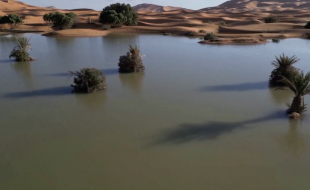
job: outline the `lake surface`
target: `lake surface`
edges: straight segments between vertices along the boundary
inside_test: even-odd
[[[31,37],[32,50],[29,54],[37,60],[30,63],[16,63],[9,60],[8,55],[15,45],[10,37],[0,37],[0,189],[7,190],[87,190],[228,190],[310,190],[310,111],[306,112],[303,118],[297,121],[290,120],[285,116],[286,103],[291,101],[292,95],[289,91],[268,89],[268,78],[273,68],[270,63],[280,54],[295,55],[301,59],[295,66],[306,71],[310,70],[309,56],[310,41],[301,39],[288,39],[261,45],[228,45],[222,46],[197,44],[198,39],[155,35],[137,35],[127,34],[93,38],[55,38],[45,37],[35,34],[25,34]],[[74,80],[68,76],[68,71],[76,71],[84,67],[94,67],[103,71],[107,78],[108,89],[92,94],[72,94],[70,85]],[[137,74],[117,74],[119,56],[127,54],[129,44],[139,46],[144,57],[145,72]],[[306,96],[305,103],[310,104],[310,97]]]

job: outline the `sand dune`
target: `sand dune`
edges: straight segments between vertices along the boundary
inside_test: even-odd
[[[145,3],[144,4],[140,4],[133,7],[135,11],[140,12],[159,12],[172,11],[174,10],[185,9],[180,7],[165,6],[161,6],[153,4],[149,4]]]
[[[22,16],[24,20],[24,24],[18,26],[15,30],[21,32],[42,31],[44,34],[55,30],[44,22],[42,16],[46,13],[58,11],[63,13],[71,11],[75,13],[79,16],[79,21],[73,29],[58,31],[59,36],[102,36],[112,32],[157,33],[172,33],[178,35],[182,35],[189,31],[196,32],[198,36],[202,36],[206,33],[199,33],[200,30],[217,33],[221,37],[252,37],[256,39],[263,37],[281,36],[283,37],[302,36],[309,31],[303,28],[310,16],[310,1],[277,0],[230,0],[216,7],[206,8],[197,11],[185,9],[178,7],[167,7],[151,4],[141,4],[134,7],[138,12],[139,16],[138,26],[126,26],[119,28],[102,31],[100,22],[98,24],[98,19],[100,12],[90,9],[84,8],[68,10],[63,10],[52,7],[41,7],[29,5],[25,3],[13,0],[8,3],[0,1],[0,15],[4,15],[10,13],[14,13]],[[262,19],[271,14],[275,15],[279,17],[279,23],[265,24]],[[8,32],[8,26],[2,25],[1,28]],[[92,24],[86,23],[90,17],[93,22]]]

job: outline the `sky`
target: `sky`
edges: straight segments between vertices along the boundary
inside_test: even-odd
[[[196,10],[208,7],[211,7],[216,6],[222,3],[228,1],[226,0],[121,0],[123,1],[115,0],[18,0],[31,5],[47,7],[48,6],[52,6],[63,9],[86,8],[90,8],[96,10],[101,10],[106,6],[110,5],[110,4],[119,2],[122,3],[128,3],[133,6],[143,3],[148,3],[160,5],[165,6],[170,6],[181,7]]]

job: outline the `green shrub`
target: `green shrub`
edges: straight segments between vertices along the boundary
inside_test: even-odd
[[[204,40],[209,40],[210,41],[217,40],[217,37],[214,33],[210,32],[212,33],[207,33],[205,37],[204,35]]]
[[[30,38],[22,37],[17,37],[19,38],[15,38],[17,45],[12,51],[9,56],[9,58],[10,58],[14,57],[16,61],[30,61],[34,59],[30,57],[28,52],[31,48],[31,45],[29,44]]]
[[[56,27],[60,29],[67,29],[72,27],[74,23],[74,20],[70,17],[65,14],[63,14],[59,12],[54,12],[56,13],[49,13],[44,15],[43,17],[44,21],[51,22],[52,22],[54,27]],[[72,16],[71,12],[66,14],[70,14],[70,16]],[[74,12],[73,14],[75,15]]]
[[[198,34],[196,32],[192,31],[187,31],[189,32],[185,32],[184,35],[189,36],[196,36]]]
[[[220,26],[226,26],[226,22],[225,21],[221,21],[217,24]]]
[[[102,71],[99,70],[95,68],[84,68],[79,71],[73,72],[70,71],[69,73],[73,76],[74,76],[74,84],[71,85],[74,89],[75,92],[82,92],[87,93],[96,92],[96,91],[105,89],[107,85],[106,84],[106,78],[102,72]]]
[[[119,67],[119,72],[122,73],[143,72],[145,68],[143,65],[142,61],[142,57],[139,55],[140,51],[139,47],[135,46],[136,47],[132,47],[130,44],[129,48],[130,46],[129,52],[127,52],[127,55],[123,56],[120,57],[118,65]]]
[[[163,33],[164,36],[168,36],[172,35],[172,33],[166,32]]]
[[[271,15],[265,18],[264,19],[265,23],[274,23],[278,21],[278,17],[276,16]]]
[[[306,29],[310,29],[310,21],[308,21],[304,27]]]
[[[117,4],[111,4],[111,5],[104,8],[99,17],[99,21],[104,24],[108,24],[112,26],[112,27],[116,26],[119,27],[123,25],[137,25],[138,21],[138,15],[132,7],[128,3],[127,5],[125,4],[115,3]]]
[[[281,41],[278,39],[272,39],[272,42],[275,43],[279,43]]]
[[[2,16],[0,20],[0,24],[10,24],[12,30],[13,29],[17,26],[17,25],[22,23],[23,22],[22,18],[18,15],[14,14],[9,14],[6,16]]]

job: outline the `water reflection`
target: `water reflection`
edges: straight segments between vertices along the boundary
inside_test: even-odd
[[[290,104],[290,100],[293,96],[293,93],[291,91],[285,90],[277,90],[274,88],[269,88],[270,94],[274,103],[278,105]]]
[[[279,140],[280,145],[285,151],[289,152],[290,155],[298,157],[299,156],[305,151],[306,151],[307,147],[306,142],[303,136],[299,131],[300,127],[301,127],[299,124],[300,121],[299,120],[291,119],[289,121],[289,130],[282,135]]]
[[[31,68],[31,63],[29,62],[15,62],[11,64],[14,69],[16,70],[18,75],[21,79],[21,81],[25,82],[27,86],[32,86],[32,76],[33,74]]]
[[[126,87],[130,88],[131,91],[135,93],[140,93],[143,85],[143,79],[145,75],[145,73],[143,72],[139,73],[125,73],[119,74],[119,76],[121,83],[124,86],[122,87]]]
[[[88,93],[84,94],[80,93],[75,94],[76,99],[80,105],[81,105],[90,110],[96,110],[100,108],[103,108],[107,98],[106,90],[102,90],[94,93]]]

